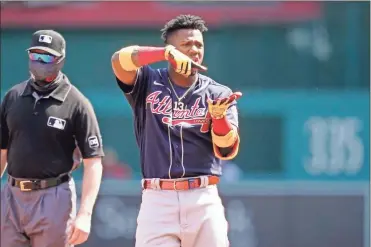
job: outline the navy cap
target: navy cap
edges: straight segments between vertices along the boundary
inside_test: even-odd
[[[36,49],[37,49],[45,51],[53,55],[58,56],[65,56],[66,51],[66,42],[62,35],[59,33],[53,30],[40,30],[35,32],[32,36],[31,47],[26,50],[28,51]]]

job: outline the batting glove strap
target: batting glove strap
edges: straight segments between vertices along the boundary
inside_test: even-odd
[[[238,135],[234,129],[230,130],[227,135],[221,136],[219,136],[215,134],[213,128],[211,132],[213,143],[217,146],[223,148],[230,147],[234,144],[237,138],[237,134]]]
[[[218,147],[215,143],[213,143],[213,147],[214,153],[216,157],[222,160],[230,160],[234,159],[237,155],[239,151],[239,148],[240,138],[237,134],[237,138],[234,143],[232,147],[231,146],[231,150],[227,155],[223,155],[220,150],[221,148],[222,147]]]

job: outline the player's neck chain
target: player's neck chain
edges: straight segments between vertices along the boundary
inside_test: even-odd
[[[168,80],[171,87],[173,91],[179,102],[181,102],[193,88],[195,84],[195,83],[192,84],[181,97],[179,97],[174,87],[172,82],[171,81],[169,77],[168,76]]]

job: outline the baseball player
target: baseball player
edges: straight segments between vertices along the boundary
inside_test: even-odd
[[[220,247],[228,247],[227,224],[222,203],[218,194],[217,185],[222,172],[221,161],[233,159],[237,155],[239,147],[238,120],[236,101],[242,93],[234,93],[227,87],[197,72],[207,70],[202,64],[204,53],[203,33],[208,30],[204,22],[200,17],[189,15],[180,15],[166,24],[162,31],[162,37],[165,43],[165,47],[153,47],[132,45],[123,48],[112,55],[112,68],[119,86],[124,93],[134,113],[134,125],[136,138],[140,151],[140,159],[143,178],[142,183],[143,191],[136,235],[136,247],[143,247],[203,247],[207,246]],[[160,61],[169,61],[169,68],[153,69],[148,65]]]
[[[52,30],[40,30],[33,34],[30,48],[28,49],[30,78],[24,82],[17,84],[7,92],[1,104],[1,176],[7,167],[8,181],[1,192],[1,247],[65,247],[80,244],[87,240],[91,226],[91,215],[100,185],[102,173],[101,157],[104,155],[101,142],[99,126],[92,106],[86,97],[74,86],[70,82],[66,75],[61,71],[65,60],[66,52],[66,43],[62,35]],[[81,205],[76,217],[76,195],[74,182],[71,176],[72,170],[82,157],[84,165],[84,173],[82,191]]]

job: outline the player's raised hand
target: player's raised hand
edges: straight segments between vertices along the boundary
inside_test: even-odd
[[[234,92],[236,93],[232,93],[229,97],[221,98],[220,98],[213,100],[209,99],[207,100],[208,104],[208,110],[212,118],[218,119],[223,118],[226,114],[228,108],[233,101],[239,99],[242,95],[242,93],[240,92]]]
[[[177,73],[181,74],[187,77],[191,74],[193,69],[204,71],[208,70],[207,69],[206,67],[195,62],[190,58],[184,54],[182,53],[173,46],[171,45],[167,45],[166,47],[165,56],[166,60],[168,60]]]

